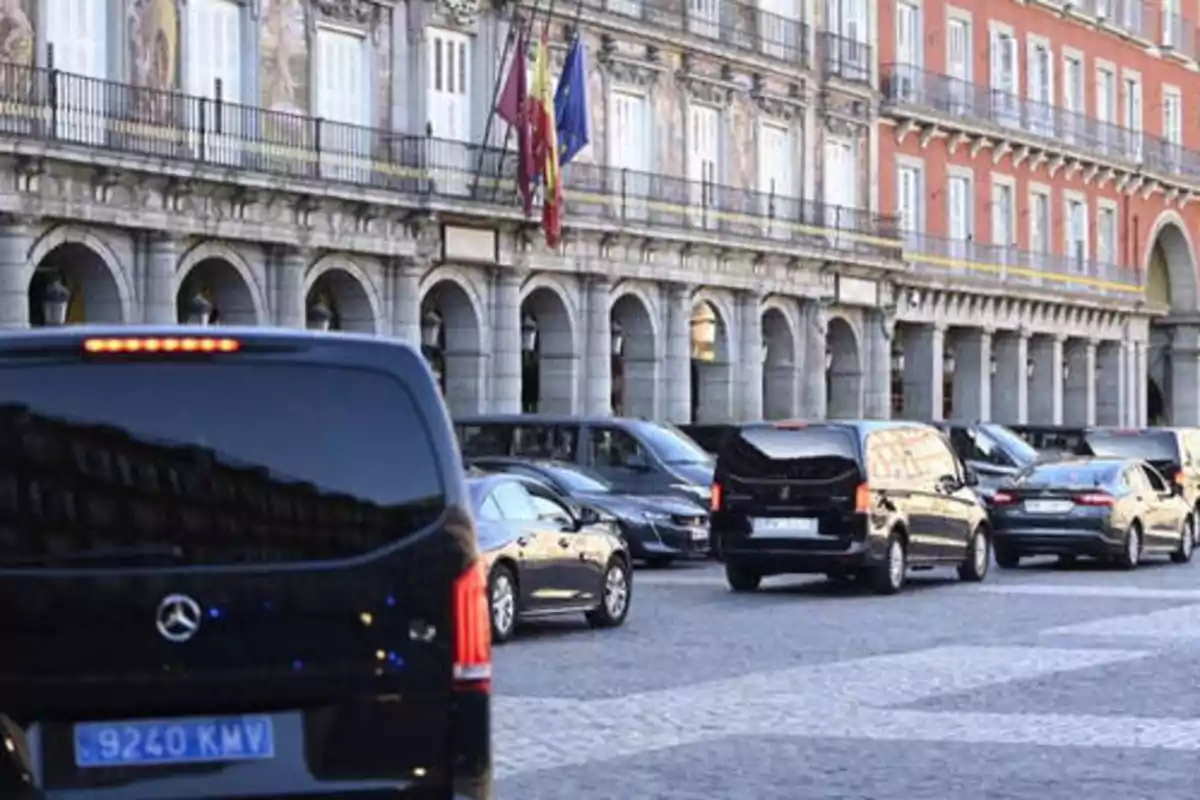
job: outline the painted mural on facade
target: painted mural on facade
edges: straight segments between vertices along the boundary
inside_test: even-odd
[[[261,105],[271,111],[294,114],[308,114],[310,107],[309,74],[309,52],[304,0],[262,0],[261,45]]]
[[[129,33],[129,51],[131,76],[134,86],[149,90],[135,94],[139,120],[161,124],[171,124],[180,106],[172,95],[179,87],[180,32],[181,26],[176,0],[130,0],[126,17]]]
[[[36,38],[34,22],[34,10],[38,0],[0,0],[0,62],[27,65],[33,64],[36,52]]]

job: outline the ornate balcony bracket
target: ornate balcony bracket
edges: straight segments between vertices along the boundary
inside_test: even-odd
[[[720,77],[705,75],[695,70],[695,65],[690,55],[685,54],[680,69],[676,74],[677,84],[691,99],[725,108],[731,105],[736,94],[743,91],[743,87],[733,80],[732,70],[725,66]]]
[[[366,27],[372,25],[376,19],[379,7],[369,0],[313,0],[313,9],[318,12],[315,16],[333,22]],[[459,0],[467,3],[472,0]]]
[[[1012,152],[1012,147],[1010,143],[1006,141],[1002,141],[993,147],[992,156],[993,165],[998,165],[1003,158]]]
[[[24,193],[38,193],[41,176],[45,174],[45,163],[41,158],[21,155],[15,161],[14,170],[18,191]]]
[[[614,83],[626,86],[641,88],[651,88],[656,85],[660,77],[667,69],[657,62],[624,56],[611,49],[602,46],[598,61],[602,72]]]
[[[789,122],[803,118],[806,102],[802,89],[798,84],[790,84],[788,95],[783,95],[769,91],[765,81],[760,74],[755,74],[750,92],[750,97],[761,112],[768,117]]]

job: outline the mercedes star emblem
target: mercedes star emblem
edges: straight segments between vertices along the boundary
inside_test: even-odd
[[[164,598],[157,607],[156,626],[159,633],[169,641],[179,643],[191,639],[199,629],[202,615],[199,603],[189,596],[180,594],[173,594]]]

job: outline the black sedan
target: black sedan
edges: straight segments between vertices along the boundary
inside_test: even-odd
[[[591,514],[576,515],[545,487],[531,486],[517,478],[503,475],[468,478],[480,549],[489,571],[488,593],[494,642],[509,640],[521,620],[582,613],[594,627],[612,627],[622,625],[629,611],[632,597],[632,572],[627,547],[614,527]]]
[[[603,478],[581,466],[558,461],[525,459],[509,457],[484,457],[470,460],[470,466],[480,469],[517,475],[541,482],[572,502],[612,517],[619,526],[633,557],[655,566],[662,566],[681,558],[707,556],[709,550],[708,511],[695,502],[675,495],[636,495],[619,493]]]
[[[1168,483],[1156,469],[1144,461],[1121,459],[1072,459],[1031,466],[993,496],[991,512],[994,551],[997,563],[1004,568],[1016,568],[1023,556],[1056,555],[1067,562],[1080,555],[1108,561],[1127,569],[1134,569],[1145,555],[1166,555],[1179,564],[1191,560],[1194,544],[1191,509],[1175,484]]]

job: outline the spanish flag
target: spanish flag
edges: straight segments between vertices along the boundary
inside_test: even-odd
[[[547,245],[552,248],[558,246],[561,240],[563,201],[563,192],[557,138],[557,126],[555,116],[555,87],[550,75],[549,50],[547,32],[543,31],[535,56],[534,70],[530,100],[532,107],[533,126],[532,139],[535,170],[541,171],[544,186],[543,209],[543,224]]]

